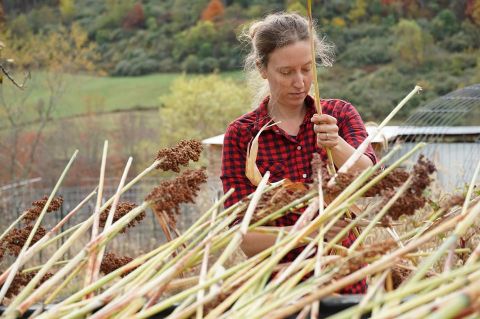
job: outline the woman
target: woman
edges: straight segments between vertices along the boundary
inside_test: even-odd
[[[308,21],[297,14],[278,13],[270,15],[250,27],[248,38],[251,45],[251,51],[246,60],[246,70],[260,75],[262,79],[268,83],[268,92],[259,91],[264,98],[256,109],[235,120],[228,127],[225,135],[222,162],[222,180],[224,191],[234,188],[236,192],[225,202],[228,207],[256,190],[245,175],[246,152],[249,143],[263,126],[270,121],[282,122],[263,131],[259,139],[259,149],[256,163],[262,175],[267,171],[271,172],[270,182],[287,178],[296,182],[312,182],[312,172],[311,161],[314,153],[318,152],[323,160],[327,160],[326,147],[330,148],[335,166],[340,167],[368,135],[359,114],[350,103],[337,99],[321,100],[323,115],[316,114],[313,98],[308,94],[312,86],[313,76]],[[273,235],[250,232],[245,237],[241,247],[248,256],[252,256],[274,244],[276,239]],[[318,58],[325,66],[330,64],[331,47],[315,35],[315,45]],[[362,170],[373,165],[377,161],[373,150],[370,146],[357,162],[353,169]],[[298,219],[298,214],[288,214],[276,220],[276,225],[288,228]],[[365,282],[363,281],[342,291],[346,293],[365,293]],[[339,221],[326,235],[327,240],[332,239],[340,229],[346,225],[346,221]],[[356,237],[351,234],[343,240],[342,244],[348,247]],[[286,256],[286,261],[293,260],[300,249],[296,249]]]

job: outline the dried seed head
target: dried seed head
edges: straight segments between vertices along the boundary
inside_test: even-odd
[[[278,188],[273,189],[263,194],[257,206],[256,212],[252,217],[252,222],[258,221],[276,211],[289,204],[293,201],[302,197],[306,195],[310,189],[305,184],[298,182],[291,182],[287,180],[283,185]],[[273,220],[266,223],[266,225],[276,226],[275,220]],[[239,212],[239,216],[237,219],[239,221],[246,211],[241,211],[243,212]]]
[[[393,204],[388,213],[388,214],[392,219],[396,220],[403,215],[413,215],[415,211],[425,206],[427,200],[422,192],[429,186],[432,180],[430,176],[432,173],[436,171],[435,167],[432,162],[426,159],[422,154],[414,166],[412,173],[413,177],[411,185],[399,199]],[[387,200],[393,196],[394,190],[388,190],[384,192],[384,196]]]
[[[399,287],[410,275],[412,271],[404,267],[400,267],[396,265],[391,268],[392,279],[393,283],[393,288],[395,289]]]
[[[41,200],[33,201],[32,206],[27,212],[23,219],[27,224],[29,224],[36,220],[39,216],[44,207],[48,200],[48,196],[44,196]],[[56,211],[60,208],[63,203],[63,197],[59,196],[54,198],[53,198],[48,208],[47,209],[47,213],[51,212]]]
[[[115,210],[112,223],[114,223],[120,219],[128,213],[133,209],[137,207],[136,203],[128,202],[120,202],[117,206],[116,210]],[[146,216],[144,211],[138,215],[123,228],[120,232],[125,233],[127,229],[135,226],[141,222]],[[100,215],[99,222],[99,227],[104,228],[111,208],[110,204]]]
[[[156,160],[162,160],[162,162],[156,167],[165,171],[170,170],[176,172],[180,172],[180,165],[185,166],[189,164],[189,160],[198,161],[203,148],[202,144],[198,141],[194,140],[182,140],[178,145],[172,148],[168,148],[162,149],[157,154]]]
[[[205,168],[203,168],[196,170],[185,170],[184,172],[174,179],[161,182],[159,186],[155,187],[145,199],[147,201],[153,202],[153,210],[166,212],[169,219],[169,223],[174,226],[176,225],[176,217],[179,213],[180,204],[185,203],[193,203],[202,183],[205,183],[207,179]]]
[[[29,225],[20,229],[14,228],[3,238],[2,244],[11,256],[18,256],[23,246],[27,240],[31,231],[32,231],[33,227],[32,225]],[[46,230],[42,227],[38,227],[37,231],[33,237],[29,247],[30,247],[39,240],[46,234]]]
[[[452,208],[455,206],[461,206],[463,205],[465,200],[465,196],[461,194],[455,194],[457,195],[453,195],[446,200],[446,201],[442,203],[441,208],[446,212],[447,212]]]
[[[110,273],[127,264],[133,260],[133,258],[127,256],[119,257],[117,256],[113,253],[106,253],[103,259],[100,267],[100,271],[105,274],[105,275]],[[122,277],[134,270],[135,269],[133,269],[123,274],[122,273]]]
[[[396,242],[392,240],[386,240],[381,242],[380,242],[369,245],[365,245],[361,250],[358,250],[354,257],[348,259],[348,262],[345,262],[345,260],[341,260],[339,265],[340,267],[337,278],[345,276],[358,270],[364,267],[367,263],[371,263],[372,259],[376,259],[380,258],[393,248],[397,246]]]
[[[5,296],[8,298],[11,298],[19,294],[22,288],[23,287],[27,285],[34,277],[37,273],[35,270],[34,272],[22,273],[24,272],[19,272],[15,275],[13,280]],[[36,284],[36,288],[53,276],[53,274],[51,273],[46,273],[41,279],[37,285]],[[4,285],[3,284],[0,286],[0,287]]]

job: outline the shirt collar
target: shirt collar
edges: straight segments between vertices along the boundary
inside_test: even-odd
[[[268,104],[270,96],[264,97],[264,99],[256,110],[256,117],[254,126],[256,130],[260,130],[264,126],[270,121],[272,120],[268,112]],[[316,112],[314,103],[314,99],[308,94],[305,99],[305,104],[307,108],[305,116],[302,124],[309,123],[311,118]],[[268,130],[274,128],[270,127],[266,129]]]

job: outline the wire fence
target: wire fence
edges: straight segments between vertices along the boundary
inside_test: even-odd
[[[152,211],[148,209],[145,219],[139,224],[118,235],[112,242],[108,244],[107,250],[119,255],[133,257],[149,251],[166,241],[165,237]],[[51,189],[37,188],[34,183],[2,190],[0,194],[0,210],[2,214],[2,222],[0,226],[0,232],[3,233],[11,223],[15,221],[24,211],[30,208],[32,202],[50,194]],[[182,204],[177,222],[177,227],[181,232],[192,224],[214,201],[219,194],[218,183],[210,180],[200,191],[197,202],[193,204]],[[56,196],[62,196],[64,200],[60,209],[55,212],[47,213],[42,222],[42,226],[49,229],[58,223],[62,219],[94,190],[97,184],[88,186],[72,187],[61,187]],[[147,180],[131,188],[122,195],[120,200],[140,204],[154,186],[158,184],[158,180]],[[62,232],[88,219],[93,213],[96,200],[95,195],[61,228]],[[86,245],[89,240],[90,234],[90,229],[85,235],[78,239],[64,258],[68,259],[72,257],[71,251],[77,251]],[[49,256],[52,251],[57,249],[68,239],[67,235],[48,247],[45,253],[39,255],[34,262],[44,262],[44,254]],[[113,196],[116,191],[117,186],[113,184],[104,187],[104,201]]]

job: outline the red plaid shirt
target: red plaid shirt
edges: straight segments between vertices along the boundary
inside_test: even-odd
[[[287,178],[295,182],[312,183],[312,172],[311,161],[315,152],[319,153],[322,160],[327,161],[327,155],[325,149],[318,146],[316,142],[316,136],[311,119],[316,112],[313,98],[308,95],[305,100],[307,111],[297,136],[291,136],[276,125],[264,130],[259,137],[259,148],[256,163],[262,176],[270,170],[270,182],[275,182]],[[249,143],[263,126],[271,120],[267,108],[269,97],[266,97],[257,109],[242,116],[229,125],[224,137],[221,178],[225,192],[234,187],[236,191],[226,200],[225,207],[230,206],[254,192],[256,188],[245,175],[246,151]],[[340,136],[356,149],[368,135],[360,115],[350,103],[337,99],[329,99],[321,100],[322,112],[336,118]],[[276,226],[291,226],[298,220],[299,214],[289,213],[275,221]],[[366,289],[365,280],[345,288],[341,293],[365,293]],[[292,261],[303,248],[300,247],[291,251],[282,261]],[[354,233],[350,233],[342,242],[345,247],[349,247],[355,239]],[[371,145],[364,154],[376,164],[376,157]]]

